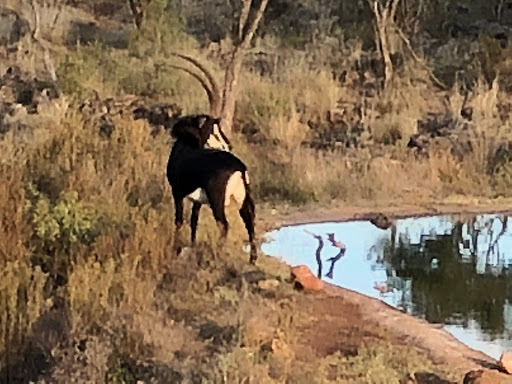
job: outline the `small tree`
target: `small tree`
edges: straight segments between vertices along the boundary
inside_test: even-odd
[[[375,36],[376,45],[380,52],[384,65],[384,87],[387,86],[393,75],[393,64],[391,59],[390,46],[390,36],[394,33],[395,27],[395,17],[399,0],[386,0],[385,4],[379,0],[367,0],[373,12],[375,19]]]
[[[53,32],[62,11],[63,2],[59,0],[24,0],[24,3],[29,6],[32,14],[28,17],[31,30],[31,42],[33,47],[37,47],[42,54],[42,58],[45,68],[59,93],[58,80],[53,59],[50,50],[50,44],[48,38]],[[37,58],[36,49],[34,49],[34,58]]]
[[[152,0],[128,0],[130,8],[131,11],[134,18],[134,22],[136,26],[139,31],[142,27],[142,26],[144,19],[146,10],[151,1]]]
[[[267,6],[268,0],[241,0],[241,8],[239,14],[231,35],[231,39],[233,42],[233,48],[229,55],[229,59],[225,70],[223,86],[221,89],[211,72],[195,58],[179,53],[173,53],[173,55],[186,61],[194,66],[200,73],[195,72],[194,70],[179,66],[173,66],[188,73],[197,79],[201,84],[205,90],[208,96],[210,107],[210,114],[221,118],[223,129],[228,135],[232,132],[236,104],[239,88],[239,78],[244,58]]]

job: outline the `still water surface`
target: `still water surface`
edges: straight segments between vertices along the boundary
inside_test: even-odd
[[[512,350],[512,246],[512,228],[508,227],[509,215],[487,214],[474,216],[458,216],[448,215],[396,220],[393,226],[386,230],[380,229],[367,221],[309,224],[286,227],[267,233],[268,242],[261,247],[264,253],[281,258],[291,265],[306,264],[315,273],[320,272],[322,280],[380,299],[393,306],[430,322],[444,324],[445,329],[465,344],[498,359],[503,349]],[[335,239],[345,244],[346,249],[344,253],[329,241],[327,233],[332,233]],[[317,264],[318,236],[322,238],[323,246],[319,254],[322,265]]]

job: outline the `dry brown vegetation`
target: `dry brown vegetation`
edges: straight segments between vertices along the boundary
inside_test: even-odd
[[[164,171],[171,142],[165,133],[153,135],[147,122],[133,120],[130,112],[108,117],[113,130],[108,134],[78,107],[95,93],[102,100],[134,95],[144,103],[175,102],[187,113],[207,111],[207,99],[195,80],[171,69],[171,52],[178,50],[202,59],[217,76],[223,72],[223,57],[230,48],[228,39],[213,48],[191,35],[164,1],[156,0],[145,3],[145,19],[136,31],[121,19],[130,19],[129,6],[110,1],[77,8],[65,4],[54,29],[49,28],[58,3],[46,2],[41,27],[52,56],[63,97],[38,108],[38,113],[3,121],[0,143],[0,274],[0,382],[87,382],[130,383],[140,380],[147,382],[216,382],[223,383],[308,382],[397,383],[413,371],[426,371],[446,375],[445,367],[437,367],[413,347],[397,345],[368,329],[354,329],[354,333],[370,335],[357,341],[348,332],[338,335],[345,345],[326,346],[314,338],[314,314],[302,309],[315,301],[295,292],[287,281],[289,269],[262,256],[257,267],[248,267],[242,247],[244,235],[237,214],[230,214],[231,229],[228,249],[216,249],[217,228],[207,213],[200,219],[199,246],[176,255],[171,251],[173,242],[186,242],[187,232],[179,239],[172,238],[173,207]],[[510,84],[511,48],[497,47],[494,40],[481,42],[478,67],[469,86],[462,75],[443,90],[434,80],[426,57],[411,57],[408,44],[391,28],[389,46],[404,57],[382,89],[380,74],[355,68],[368,54],[366,37],[335,40],[320,34],[310,41],[289,31],[281,37],[271,33],[275,20],[270,17],[265,24],[267,34],[258,35],[252,50],[266,53],[262,64],[252,52],[241,72],[242,89],[237,106],[233,137],[235,152],[248,163],[259,204],[329,204],[333,199],[347,205],[362,201],[389,202],[439,199],[456,193],[488,197],[509,196],[512,184],[511,148],[512,130]],[[21,48],[4,56],[0,68],[2,75],[10,65],[18,65],[26,77],[48,78],[48,69],[29,39],[20,41]],[[406,146],[429,113],[447,117],[455,129],[418,152]],[[461,117],[461,109],[471,107],[472,119]],[[407,34],[415,20],[402,25]],[[397,19],[403,24],[405,8]]]

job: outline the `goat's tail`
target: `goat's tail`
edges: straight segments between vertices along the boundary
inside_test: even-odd
[[[249,192],[249,187],[250,189],[249,182],[250,184],[249,177],[249,176],[247,171],[246,169],[243,173],[242,171],[242,177],[246,191]]]

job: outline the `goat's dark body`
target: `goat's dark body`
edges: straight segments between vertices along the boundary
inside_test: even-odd
[[[226,151],[213,149],[205,149],[204,146],[207,139],[208,128],[203,132],[194,132],[190,134],[189,129],[193,130],[195,124],[193,118],[188,117],[175,124],[173,132],[177,139],[171,151],[167,167],[167,177],[172,190],[175,206],[175,217],[176,231],[183,225],[183,200],[199,188],[204,190],[215,219],[221,228],[222,236],[226,236],[228,229],[228,224],[225,214],[226,188],[229,179],[237,172],[241,174],[245,190],[245,197],[239,211],[241,217],[246,227],[251,245],[251,262],[255,262],[257,257],[254,241],[254,224],[255,210],[254,203],[251,197],[247,177],[247,168],[241,160],[231,153]],[[192,209],[191,222],[191,241],[195,241],[197,225],[202,202],[194,200]]]
[[[183,199],[199,187],[207,192],[214,187],[209,193],[213,196],[221,193],[224,198],[224,188],[229,178],[234,172],[239,171],[244,175],[247,169],[245,165],[235,156],[228,152],[214,149],[200,149],[188,148],[177,142],[171,152],[167,168],[167,175],[169,182],[173,188],[173,195],[178,198]]]

